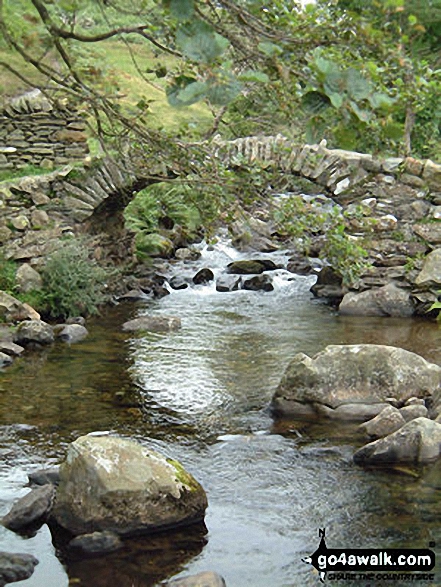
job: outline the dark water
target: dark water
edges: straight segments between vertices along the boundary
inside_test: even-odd
[[[205,526],[128,542],[125,549],[111,556],[85,561],[67,560],[61,551],[57,554],[45,525],[32,537],[20,537],[0,526],[0,550],[30,552],[41,560],[32,578],[16,584],[30,587],[64,587],[69,584],[87,587],[150,587],[171,576],[214,569],[225,577],[228,587],[290,587],[319,585],[318,577],[300,560],[318,547],[318,529],[326,527],[329,547],[427,547],[431,540],[441,545],[441,471],[438,464],[419,472],[364,471],[352,463],[353,450],[363,442],[353,425],[338,423],[314,426],[293,422],[273,422],[268,410],[269,401],[290,358],[297,352],[314,353],[333,343],[381,343],[403,347],[441,364],[441,332],[437,325],[419,320],[341,318],[309,295],[310,278],[297,277],[289,281],[283,271],[276,279],[275,293],[240,292],[221,294],[208,287],[174,293],[160,301],[118,306],[100,319],[89,323],[90,337],[78,345],[57,344],[43,352],[31,353],[0,374],[0,515],[6,512],[16,498],[26,493],[27,472],[61,461],[68,443],[80,435],[96,430],[108,430],[140,441],[182,461],[207,490],[209,502]],[[129,336],[121,333],[121,324],[130,317],[148,312],[182,317],[182,330],[166,335]],[[212,266],[221,265],[229,251],[213,253],[205,261]],[[441,568],[434,584],[441,585]],[[194,273],[192,265],[183,268]]]

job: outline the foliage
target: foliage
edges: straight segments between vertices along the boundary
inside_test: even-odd
[[[12,295],[14,294],[15,284],[15,278],[17,267],[15,261],[7,260],[4,255],[0,254],[0,290],[8,293]]]
[[[301,196],[293,195],[283,198],[274,210],[273,217],[277,225],[278,232],[291,238],[295,237],[302,246],[306,254],[311,242],[312,236],[324,235],[324,244],[320,253],[321,257],[329,263],[342,277],[345,284],[349,285],[354,284],[362,273],[370,265],[367,261],[367,252],[360,244],[356,238],[347,233],[346,214],[336,205],[331,208],[321,209],[305,202]]]
[[[67,239],[59,249],[50,255],[42,272],[45,310],[50,317],[67,317],[79,315],[97,314],[99,306],[106,301],[106,283],[112,275],[111,271],[100,266],[94,261],[90,259],[87,247],[80,241],[76,239]]]

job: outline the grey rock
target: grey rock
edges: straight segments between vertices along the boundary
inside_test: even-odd
[[[28,554],[14,553],[0,552],[0,587],[4,587],[5,584],[26,580],[33,574],[35,567],[39,561],[32,555]]]
[[[26,293],[32,290],[38,290],[42,288],[43,284],[42,278],[40,274],[28,264],[24,262],[18,269],[16,273],[16,282],[20,292]]]
[[[51,326],[43,321],[39,320],[27,320],[19,324],[14,337],[14,342],[18,344],[23,344],[25,345],[30,343],[47,344],[54,342],[54,334]]]
[[[342,410],[347,418],[345,405],[351,405],[350,413],[354,411],[354,406],[360,405],[358,419],[366,419],[366,406],[384,407],[393,402],[401,406],[411,397],[427,398],[431,396],[438,397],[441,387],[441,367],[428,362],[418,355],[402,349],[384,345],[330,345],[312,358],[302,353],[297,354],[288,366],[272,400],[272,407],[276,415],[315,417],[325,415],[331,408],[333,417],[338,416],[338,410]]]
[[[339,307],[339,311],[341,315],[377,316],[409,317],[414,314],[414,307],[411,301],[409,293],[398,287],[393,284],[389,284],[380,288],[374,288],[360,293],[348,292],[343,298]]]
[[[52,467],[50,468],[40,469],[28,474],[29,484],[41,486],[46,485],[52,485],[56,486],[59,482],[59,467]]]
[[[327,299],[332,304],[339,305],[343,297],[347,292],[347,288],[342,283],[342,277],[330,267],[324,267],[318,274],[316,283],[312,286],[310,291],[312,292],[314,296]]]
[[[229,292],[236,291],[240,289],[242,283],[242,279],[240,277],[236,277],[231,275],[220,275],[216,281],[216,291],[221,292]]]
[[[421,272],[418,275],[415,280],[415,284],[417,287],[427,289],[433,287],[441,287],[441,249],[435,249],[425,257]]]
[[[396,408],[392,406],[388,406],[381,411],[376,417],[360,425],[359,429],[368,437],[372,439],[382,438],[383,437],[394,432],[403,426],[406,422],[403,414]]]
[[[399,409],[400,413],[406,422],[408,422],[419,417],[428,417],[428,410],[425,405],[411,404],[412,405],[407,405]]]
[[[243,289],[254,291],[262,291],[269,292],[274,290],[274,287],[272,283],[271,277],[265,274],[260,274],[262,275],[257,275],[248,279],[244,279],[243,284]]]
[[[214,280],[214,275],[212,270],[208,268],[202,268],[197,272],[193,278],[193,283],[197,285],[205,285],[209,283]]]
[[[13,360],[11,356],[5,353],[0,351],[0,368],[8,366],[11,364],[12,364]]]
[[[141,317],[131,320],[123,324],[122,329],[126,332],[150,331],[155,332],[169,332],[178,330],[182,326],[180,318],[165,316],[141,316]]]
[[[164,587],[226,587],[225,580],[221,576],[216,573],[207,571],[199,574],[178,579],[170,581],[164,584]]]
[[[53,504],[55,493],[55,488],[51,485],[45,485],[31,490],[31,491],[15,503],[8,514],[2,518],[2,525],[14,531],[19,531],[35,524],[42,523],[48,516],[51,510]]]
[[[189,285],[185,278],[178,276],[174,276],[169,280],[169,284],[172,289],[177,290],[185,289],[189,287]]]
[[[101,532],[95,532],[88,534],[84,534],[76,537],[69,542],[69,550],[76,554],[89,557],[107,554],[119,550],[123,547],[123,543],[118,535],[112,532],[106,531]]]
[[[259,274],[265,271],[271,271],[276,269],[279,267],[271,260],[265,259],[261,259],[257,260],[251,259],[253,260],[244,260],[234,261],[228,264],[226,271],[229,274],[250,275]]]
[[[71,344],[79,342],[88,336],[89,332],[83,325],[77,324],[65,324],[54,327],[54,332],[57,338],[63,341]]]
[[[10,341],[2,340],[0,340],[0,352],[10,356],[15,357],[19,356],[23,353],[25,349],[21,346],[14,343]]]
[[[0,291],[0,318],[7,322],[19,322],[25,320],[37,320],[41,317],[35,310],[28,305],[21,302],[12,296],[3,291]]]
[[[424,417],[420,417],[409,422],[392,434],[362,447],[354,454],[354,462],[363,465],[377,465],[398,463],[421,464],[432,462],[440,457],[441,447],[441,424]]]
[[[55,521],[75,535],[108,530],[119,535],[132,535],[190,524],[203,520],[207,503],[205,492],[198,482],[176,461],[169,459],[136,442],[110,436],[87,436],[79,438],[69,446],[67,457],[60,467],[60,482],[53,511]]]

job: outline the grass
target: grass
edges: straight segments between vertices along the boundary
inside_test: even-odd
[[[171,70],[177,66],[176,59],[171,56],[157,58],[147,42],[138,43],[113,40],[94,44],[86,47],[80,46],[77,57],[77,66],[90,74],[91,62],[98,73],[101,89],[115,96],[125,112],[138,116],[142,113],[135,106],[142,101],[147,105],[146,114],[152,127],[163,129],[176,134],[183,132],[197,136],[210,128],[213,116],[207,106],[201,103],[180,109],[169,105],[165,94],[166,78],[157,78],[154,73],[147,73],[148,70],[155,70],[161,67]],[[0,43],[0,60],[5,62],[18,71],[35,86],[42,84],[44,80],[39,72],[22,60],[20,56],[8,50],[4,45]],[[19,95],[32,88],[8,70],[0,66],[0,92],[5,98]]]
[[[11,180],[27,176],[30,176],[47,174],[48,172],[47,170],[37,166],[30,165],[21,168],[13,169],[14,168],[8,169],[0,170],[0,182],[10,181]]]

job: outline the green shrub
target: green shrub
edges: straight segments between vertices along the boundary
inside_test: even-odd
[[[0,290],[4,291],[10,294],[14,294],[15,284],[15,279],[17,267],[15,261],[6,260],[4,256],[0,254]]]
[[[51,317],[68,317],[78,315],[98,314],[98,307],[107,300],[106,289],[106,283],[114,272],[105,269],[89,258],[88,250],[82,242],[76,239],[72,239],[64,242],[62,246],[50,256],[42,272],[44,297],[44,311]]]

